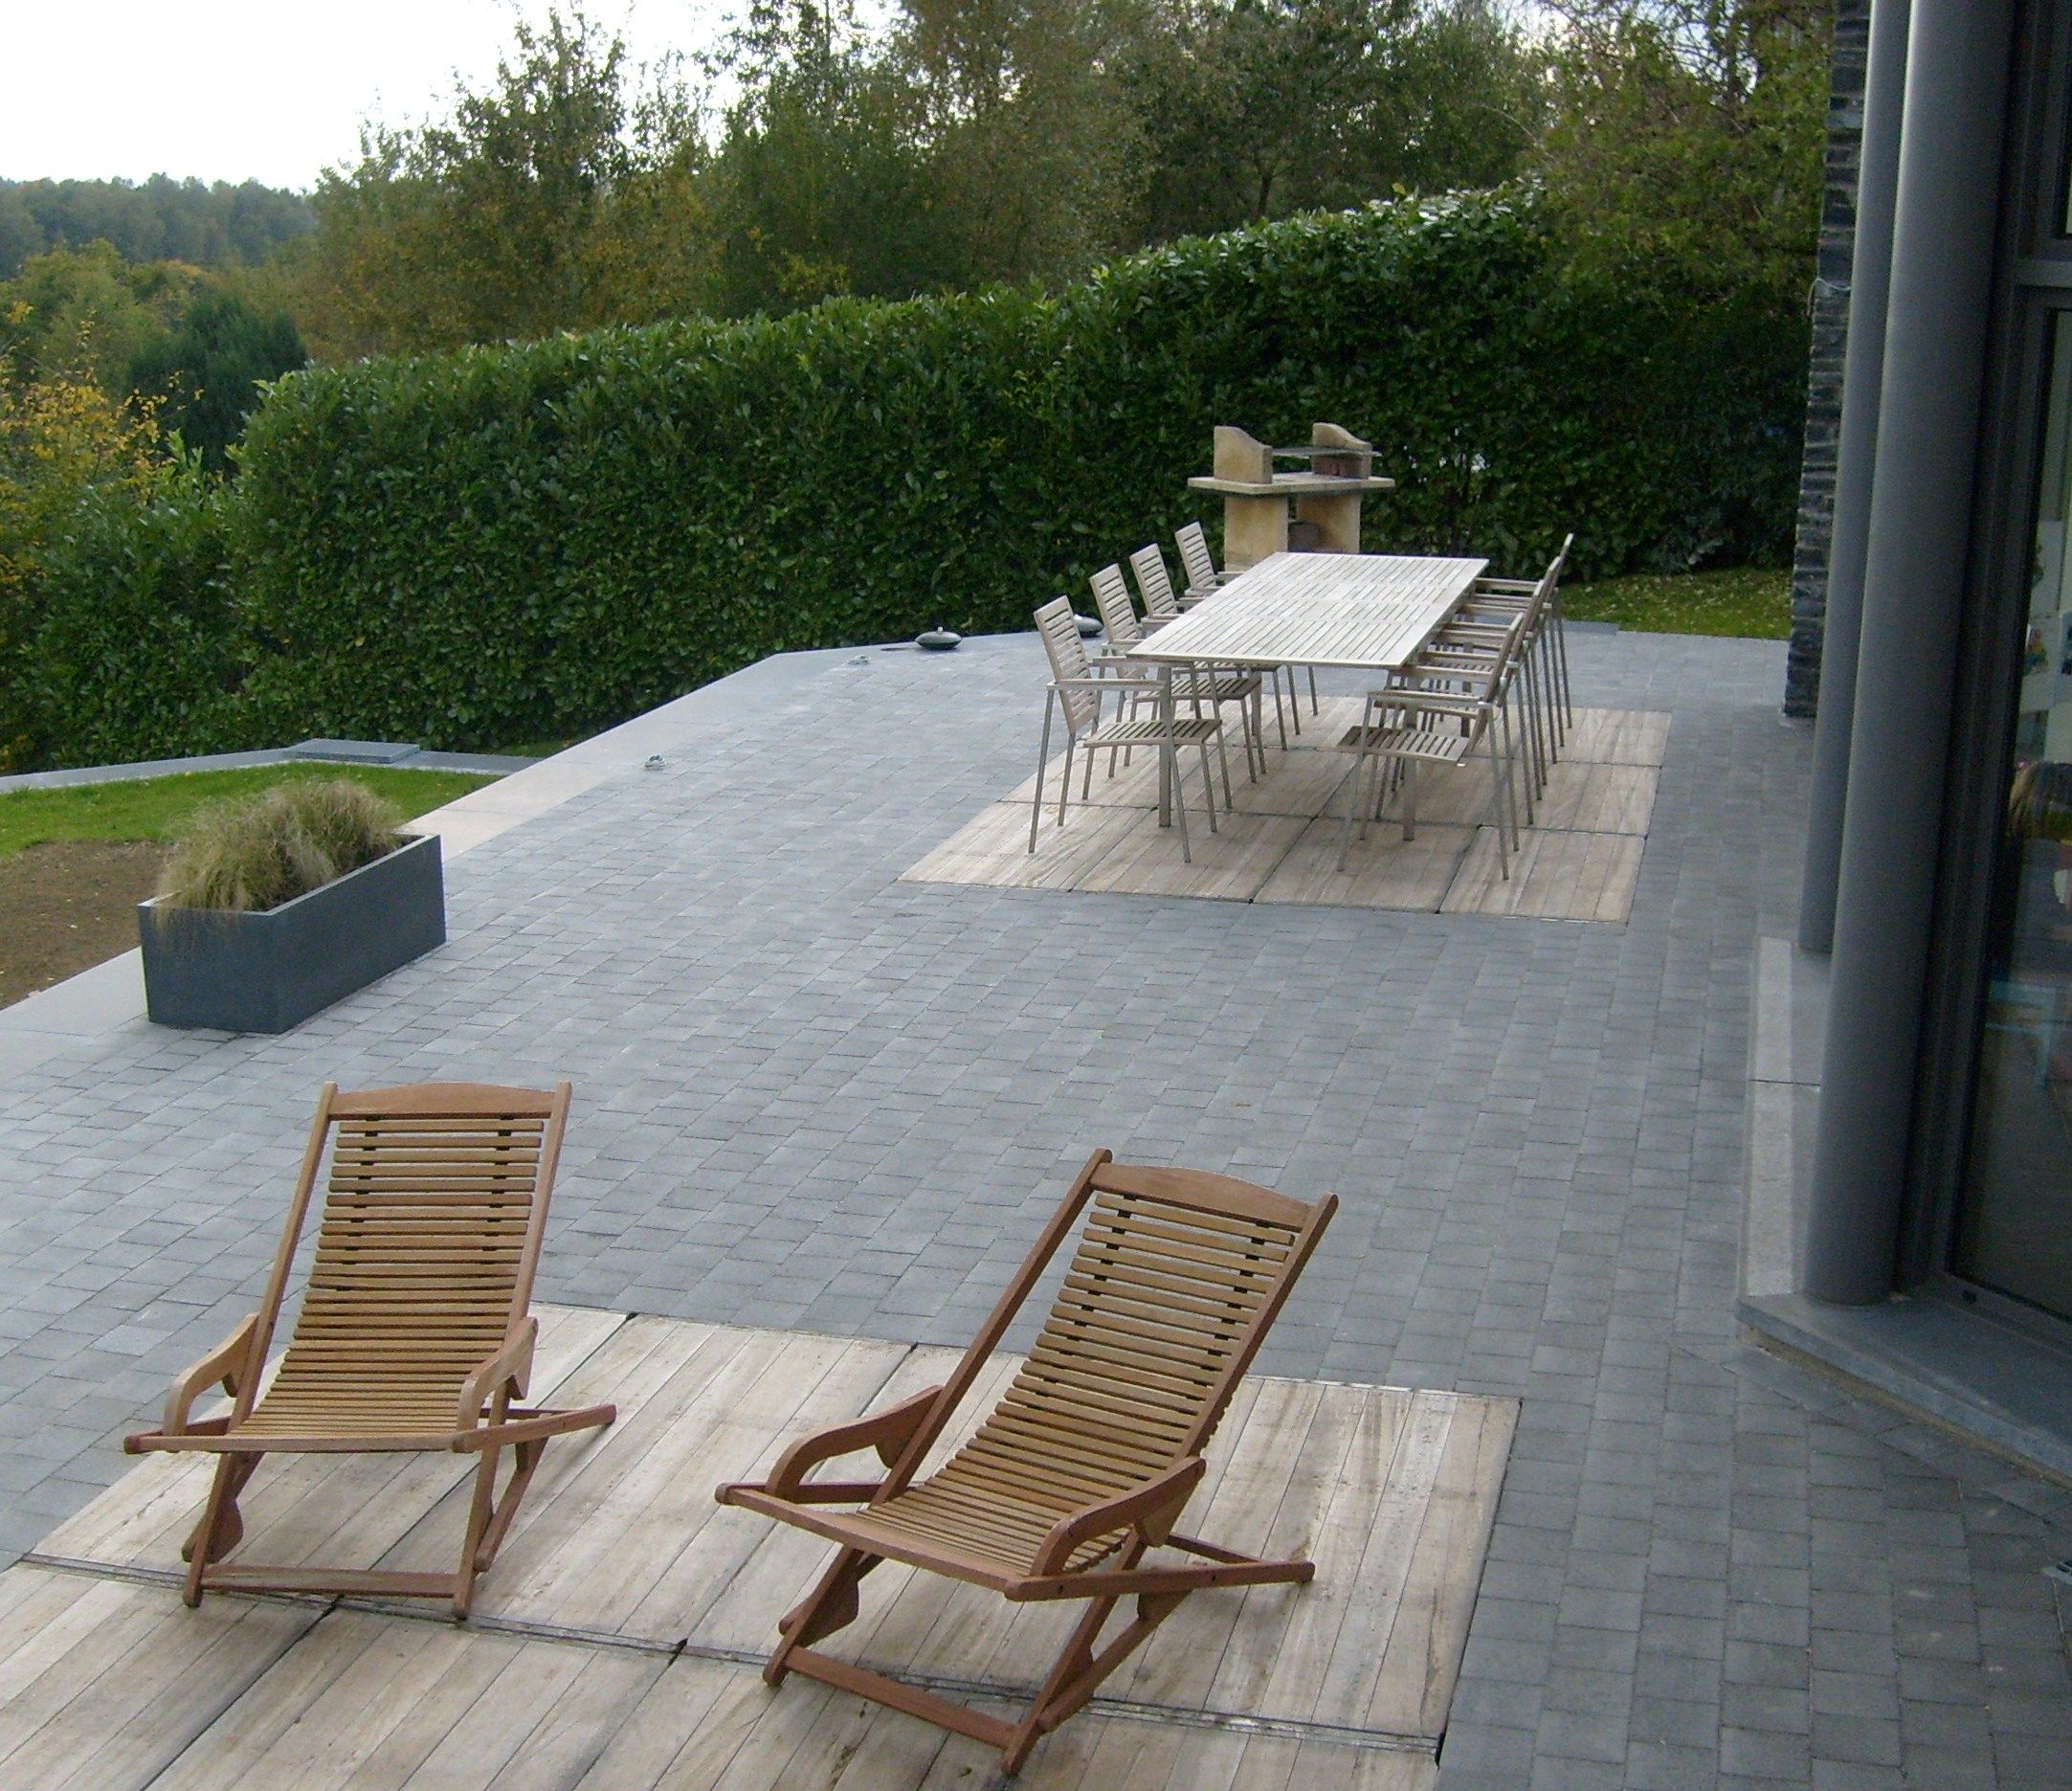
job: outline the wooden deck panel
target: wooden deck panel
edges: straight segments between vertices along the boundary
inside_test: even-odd
[[[1630,912],[1671,718],[1660,712],[1581,709],[1505,879],[1497,863],[1488,764],[1479,758],[1460,768],[1428,767],[1419,779],[1416,838],[1405,842],[1397,820],[1384,819],[1354,843],[1346,870],[1337,868],[1348,758],[1333,744],[1361,720],[1361,699],[1339,697],[1326,700],[1285,751],[1271,747],[1259,783],[1233,780],[1235,814],[1211,835],[1196,776],[1187,783],[1192,862],[1183,862],[1176,829],[1155,827],[1156,763],[1148,758],[1112,781],[1096,776],[1092,805],[1075,804],[1062,829],[1047,805],[1036,853],[1028,851],[1028,799],[1034,779],[985,810],[902,875],[901,880],[1622,924]]]
[[[1539,798],[1534,826],[1548,830],[1643,835],[1649,831],[1659,778],[1658,769],[1646,765],[1564,761],[1551,768],[1546,792]]]
[[[1355,837],[1344,871],[1338,867],[1344,822],[1328,816],[1312,820],[1254,898],[1255,902],[1351,907],[1437,912],[1476,835],[1472,826],[1420,821],[1414,840],[1403,842],[1396,823],[1386,821],[1370,826],[1365,842]]]
[[[1193,897],[1245,902],[1254,899],[1307,824],[1299,817],[1277,815],[1219,815],[1219,832],[1211,835],[1204,813],[1197,808],[1189,814],[1191,862],[1184,862],[1178,828],[1157,828],[1143,813],[1072,885],[1080,891]]]
[[[662,1673],[667,1660],[658,1654],[505,1636],[342,1609],[327,1616],[278,1667],[229,1707],[175,1765],[153,1783],[153,1791],[397,1791],[407,1786],[448,1791],[539,1791],[576,1783]]]
[[[1579,707],[1574,710],[1572,726],[1561,755],[1566,759],[1593,763],[1615,763],[1660,767],[1665,756],[1671,715],[1660,711],[1610,710]]]
[[[815,1786],[834,1791],[949,1791],[999,1783],[994,1750],[796,1677],[773,1694],[750,1669],[687,1657],[671,1664],[579,1783],[579,1791],[766,1791],[778,1786]],[[1429,1754],[1271,1736],[1254,1736],[1088,1713],[1078,1717],[1041,1743],[1015,1783],[1032,1791],[1426,1791],[1437,1781]]]
[[[161,1781],[162,1772],[238,1697],[266,1675],[319,1621],[321,1605],[225,1598],[189,1612],[167,1588],[16,1564],[0,1574],[0,1781],[13,1791],[138,1791]]]
[[[980,1745],[795,1676],[773,1695],[753,1669],[778,1619],[830,1557],[828,1544],[710,1501],[716,1480],[762,1473],[792,1437],[941,1381],[954,1351],[603,1314],[590,1326],[549,1311],[563,1343],[557,1398],[616,1397],[623,1416],[590,1449],[550,1449],[477,1608],[486,1630],[373,1607],[212,1597],[189,1613],[168,1589],[21,1566],[0,1577],[0,1781],[13,1786],[5,1748],[33,1744],[57,1761],[58,1711],[97,1712],[90,1726],[114,1772],[21,1782],[167,1787],[566,1786],[765,1791],[799,1783],[859,1791],[989,1782],[997,1755]],[[1090,1709],[1041,1745],[1021,1782],[1034,1786],[1427,1790],[1459,1662],[1515,1416],[1515,1401],[1252,1376],[1240,1387],[1184,1529],[1244,1550],[1313,1553],[1321,1571],[1313,1584],[1194,1596]],[[1024,1606],[888,1564],[866,1580],[863,1617],[826,1645],[991,1708],[1033,1683],[1077,1608]],[[64,1531],[70,1554],[102,1545],[126,1569],[145,1545],[175,1549],[193,1514],[148,1461]],[[267,1521],[283,1558],[382,1525],[338,1514],[348,1493],[392,1504],[384,1486],[355,1481],[351,1458],[329,1458]],[[383,1565],[411,1567],[458,1521],[457,1489],[434,1511],[412,1496]],[[1007,1354],[991,1363],[961,1417],[975,1423],[1019,1363]],[[1217,1717],[1270,1716],[1315,1732],[1252,1736],[1215,1729]],[[870,1472],[869,1455],[832,1471]]]
[[[1508,879],[1501,877],[1493,829],[1480,829],[1442,905],[1442,912],[1539,919],[1621,923],[1628,917],[1645,840],[1635,835],[1525,830],[1520,850],[1511,857]]]
[[[1096,752],[1095,772],[1090,781],[1083,776],[1085,753],[1075,753],[1073,781],[1067,814],[1069,827],[1073,812],[1082,806],[1156,808],[1158,792],[1157,752],[1140,750],[1111,777],[1108,773],[1109,752]],[[1045,813],[1054,823],[1064,761],[1060,753],[1049,762],[1044,772]],[[999,800],[1021,808],[1025,834],[1036,780],[1033,773]],[[1198,772],[1198,761],[1192,756],[1186,768],[1192,784]]]

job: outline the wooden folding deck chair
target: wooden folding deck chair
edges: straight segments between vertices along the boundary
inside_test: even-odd
[[[824,1430],[791,1445],[766,1482],[722,1485],[717,1499],[771,1516],[836,1542],[840,1551],[808,1598],[779,1622],[780,1643],[764,1670],[772,1686],[792,1669],[1000,1748],[1007,1773],[1017,1771],[1039,1737],[1072,1715],[1192,1590],[1310,1580],[1312,1561],[1258,1559],[1173,1531],[1204,1469],[1202,1450],[1336,1207],[1335,1196],[1309,1205],[1235,1178],[1201,1172],[1118,1165],[1103,1149],[1090,1159],[947,1382],[861,1420]],[[812,1648],[858,1615],[858,1581],[887,1558],[996,1591],[1012,1601],[1084,1600],[1089,1605],[1023,1719],[1014,1724]],[[916,1472],[1064,1239],[1090,1203],[1084,1233],[1046,1322],[1022,1369],[991,1415],[940,1470],[917,1483]],[[817,1464],[872,1447],[890,1470],[878,1482],[810,1481]],[[1103,1645],[1100,1635],[1121,1599],[1135,1597],[1135,1617]],[[1147,1550],[1163,1546],[1197,1560],[1144,1564]],[[848,1513],[814,1509],[829,1504],[862,1504]]]
[[[476,1577],[491,1564],[550,1435],[613,1422],[613,1405],[560,1410],[522,1406],[538,1328],[527,1310],[571,1092],[565,1082],[550,1092],[466,1084],[435,1084],[345,1093],[325,1084],[261,1308],[226,1342],[181,1377],[168,1397],[162,1428],[126,1438],[125,1451],[208,1451],[221,1457],[201,1519],[185,1546],[187,1603],[197,1604],[205,1589],[330,1591],[451,1599],[457,1619],[467,1615]],[[479,1455],[459,1567],[452,1574],[219,1565],[244,1534],[237,1496],[266,1453],[430,1452]],[[261,1377],[328,1138],[332,1148],[323,1215],[303,1302],[278,1373],[261,1393]],[[190,1420],[194,1399],[219,1382],[234,1400],[227,1416]],[[500,1498],[495,1486],[499,1455],[512,1450],[513,1471]]]

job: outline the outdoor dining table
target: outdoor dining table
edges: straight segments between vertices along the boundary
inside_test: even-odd
[[[1192,663],[1263,669],[1286,664],[1388,673],[1405,667],[1459,608],[1488,565],[1487,559],[1367,554],[1281,552],[1271,554],[1126,651],[1129,658],[1158,665],[1165,674],[1163,703],[1171,705],[1170,670]],[[1161,758],[1160,825],[1170,824],[1170,768]]]

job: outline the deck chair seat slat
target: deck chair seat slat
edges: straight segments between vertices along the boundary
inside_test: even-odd
[[[1163,1310],[1131,1294],[1116,1296],[1130,1299],[1130,1309],[1103,1311],[1088,1304],[1087,1296],[1076,1287],[1066,1287],[1059,1298],[1058,1347],[1069,1348],[1074,1338],[1103,1341],[1136,1355],[1140,1348],[1147,1362],[1154,1359],[1170,1378],[1213,1379],[1215,1359],[1231,1354],[1243,1333],[1240,1326],[1227,1322],[1202,1323],[1192,1314]]]
[[[1133,1397],[1167,1402],[1191,1410],[1212,1376],[1166,1343],[1145,1337],[1136,1331],[1120,1332],[1077,1320],[1058,1327],[1060,1334],[1043,1341],[1039,1354],[1032,1351],[1031,1364],[1058,1375],[1097,1377],[1103,1386],[1119,1380],[1128,1384]],[[1211,1349],[1201,1354],[1212,1356],[1229,1353]]]
[[[1298,1215],[1303,1203],[1276,1197],[1281,1203],[1281,1217],[1264,1220],[1229,1208],[1214,1189],[1204,1191],[1203,1180],[1195,1172],[1175,1172],[1148,1167],[1115,1165],[1119,1177],[1126,1173],[1131,1178],[1128,1188],[1097,1193],[1090,1206],[1096,1216],[1141,1214],[1147,1221],[1155,1224],[1163,1218],[1187,1226],[1259,1242],[1285,1255],[1301,1227]],[[1159,1192],[1163,1179],[1177,1176],[1193,1178],[1184,1205]],[[1228,1177],[1206,1177],[1206,1181],[1225,1183],[1231,1189],[1248,1191],[1248,1198],[1266,1192]]]
[[[1134,1372],[1118,1352],[1113,1358],[1103,1352],[1083,1350],[1067,1355],[1047,1342],[1039,1358],[1032,1358],[1030,1373],[1009,1398],[1008,1403],[1026,1398],[1037,1398],[1048,1403],[1065,1402],[1116,1412],[1129,1427],[1140,1422],[1157,1426],[1163,1422],[1185,1431],[1198,1406],[1201,1382],[1188,1384],[1159,1379]]]
[[[1044,1344],[1040,1356],[1031,1356],[1046,1381],[1099,1397],[1122,1410],[1132,1412],[1162,1407],[1170,1410],[1183,1428],[1192,1421],[1202,1380],[1175,1373],[1161,1377],[1146,1359],[1127,1351],[1099,1347],[1082,1341],[1069,1355],[1054,1344]],[[1106,1391],[1116,1380],[1126,1384],[1130,1394],[1128,1400]]]
[[[1168,1320],[1196,1328],[1227,1326],[1241,1330],[1248,1313],[1259,1301],[1242,1293],[1220,1293],[1200,1284],[1168,1276],[1131,1265],[1113,1263],[1076,1268],[1064,1278],[1064,1288],[1102,1309],[1112,1299],[1126,1298],[1134,1304],[1152,1308]]]
[[[1270,1282],[1268,1277],[1256,1275],[1247,1267],[1223,1268],[1212,1262],[1200,1262],[1184,1255],[1105,1243],[1076,1265],[1076,1273],[1098,1273],[1104,1265],[1144,1269],[1179,1282],[1215,1289],[1220,1301],[1237,1301],[1256,1292],[1262,1295]]]
[[[1158,1285],[1158,1279],[1143,1272],[1111,1269],[1099,1275],[1069,1275],[1059,1295],[1061,1307],[1078,1322],[1147,1337],[1165,1337],[1191,1355],[1200,1348],[1213,1348],[1241,1334],[1254,1303],[1240,1299],[1214,1305],[1178,1288]]]
[[[1097,1202],[1088,1220],[1087,1236],[1096,1237],[1111,1232],[1143,1240],[1163,1239],[1185,1245],[1204,1245],[1237,1256],[1269,1258],[1277,1263],[1286,1256],[1286,1243],[1257,1227],[1248,1227],[1217,1215],[1190,1213],[1175,1217],[1163,1216],[1145,1202],[1103,1199]]]
[[[1092,1414],[1081,1405],[1024,1401],[996,1413],[992,1439],[997,1444],[1041,1450],[1067,1437],[1076,1450],[1094,1466],[1114,1465],[1123,1481],[1172,1459],[1174,1439],[1185,1434],[1185,1425],[1168,1425],[1162,1431],[1147,1425],[1140,1432],[1127,1428],[1125,1414]]]

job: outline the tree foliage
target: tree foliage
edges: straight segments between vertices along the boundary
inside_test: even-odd
[[[119,180],[0,180],[0,280],[12,280],[30,257],[61,248],[80,249],[104,240],[129,262],[175,261],[207,268],[257,264],[314,226],[306,201],[300,195],[248,181],[236,184],[178,180],[160,173],[138,185]]]
[[[301,282],[304,327],[333,358],[391,347],[432,349],[666,314],[696,287],[702,245],[702,206],[691,178],[702,155],[687,96],[666,78],[644,89],[635,87],[622,46],[577,13],[553,12],[542,28],[520,22],[513,46],[486,91],[460,90],[446,120],[412,128],[366,127],[358,165],[325,172],[312,201],[321,227]]]
[[[34,759],[40,733],[28,694],[33,642],[50,611],[43,557],[61,542],[84,504],[100,492],[140,500],[163,478],[156,428],[148,412],[109,398],[92,370],[96,355],[90,326],[80,326],[68,346],[42,338],[33,363],[22,346],[28,308],[17,300],[0,320],[0,329],[16,331],[13,350],[0,353],[0,770]]]
[[[171,329],[204,280],[198,269],[177,263],[132,263],[107,241],[94,241],[78,250],[58,249],[32,257],[15,279],[0,283],[0,355],[6,356],[8,377],[17,382],[44,378],[59,383],[83,372],[113,401],[130,392],[129,370],[134,359]]]
[[[619,41],[574,10],[522,28],[492,89],[459,95],[444,120],[410,130],[368,129],[358,164],[327,172],[313,201],[321,226],[299,277],[298,321],[323,358],[438,348],[664,316],[778,314],[836,295],[894,298],[1028,280],[1054,289],[1109,257],[1176,235],[1390,194],[1494,184],[1516,170],[1537,118],[1534,53],[1487,0],[907,0],[869,30],[847,0],[758,0],[710,67],[736,94],[718,120],[708,122],[680,79],[634,71]]]
[[[214,473],[229,470],[229,451],[261,398],[260,387],[306,364],[309,357],[290,315],[281,310],[264,314],[230,292],[204,292],[190,303],[173,329],[148,344],[131,362],[128,377],[131,389],[155,403],[157,419]]]
[[[1753,282],[1774,291],[1803,290],[1811,278],[1817,238],[1833,7],[1829,0],[1560,0],[1552,86],[1554,108],[1536,159],[1551,196],[1583,230],[1588,258],[1616,273],[1653,267],[1715,292]]]
[[[1426,191],[1495,186],[1515,172],[1539,123],[1542,99],[1533,55],[1515,28],[1485,0],[1166,0],[1134,50],[1126,79],[1150,146],[1139,231],[1147,241],[1299,212],[1353,205],[1401,190]]]

